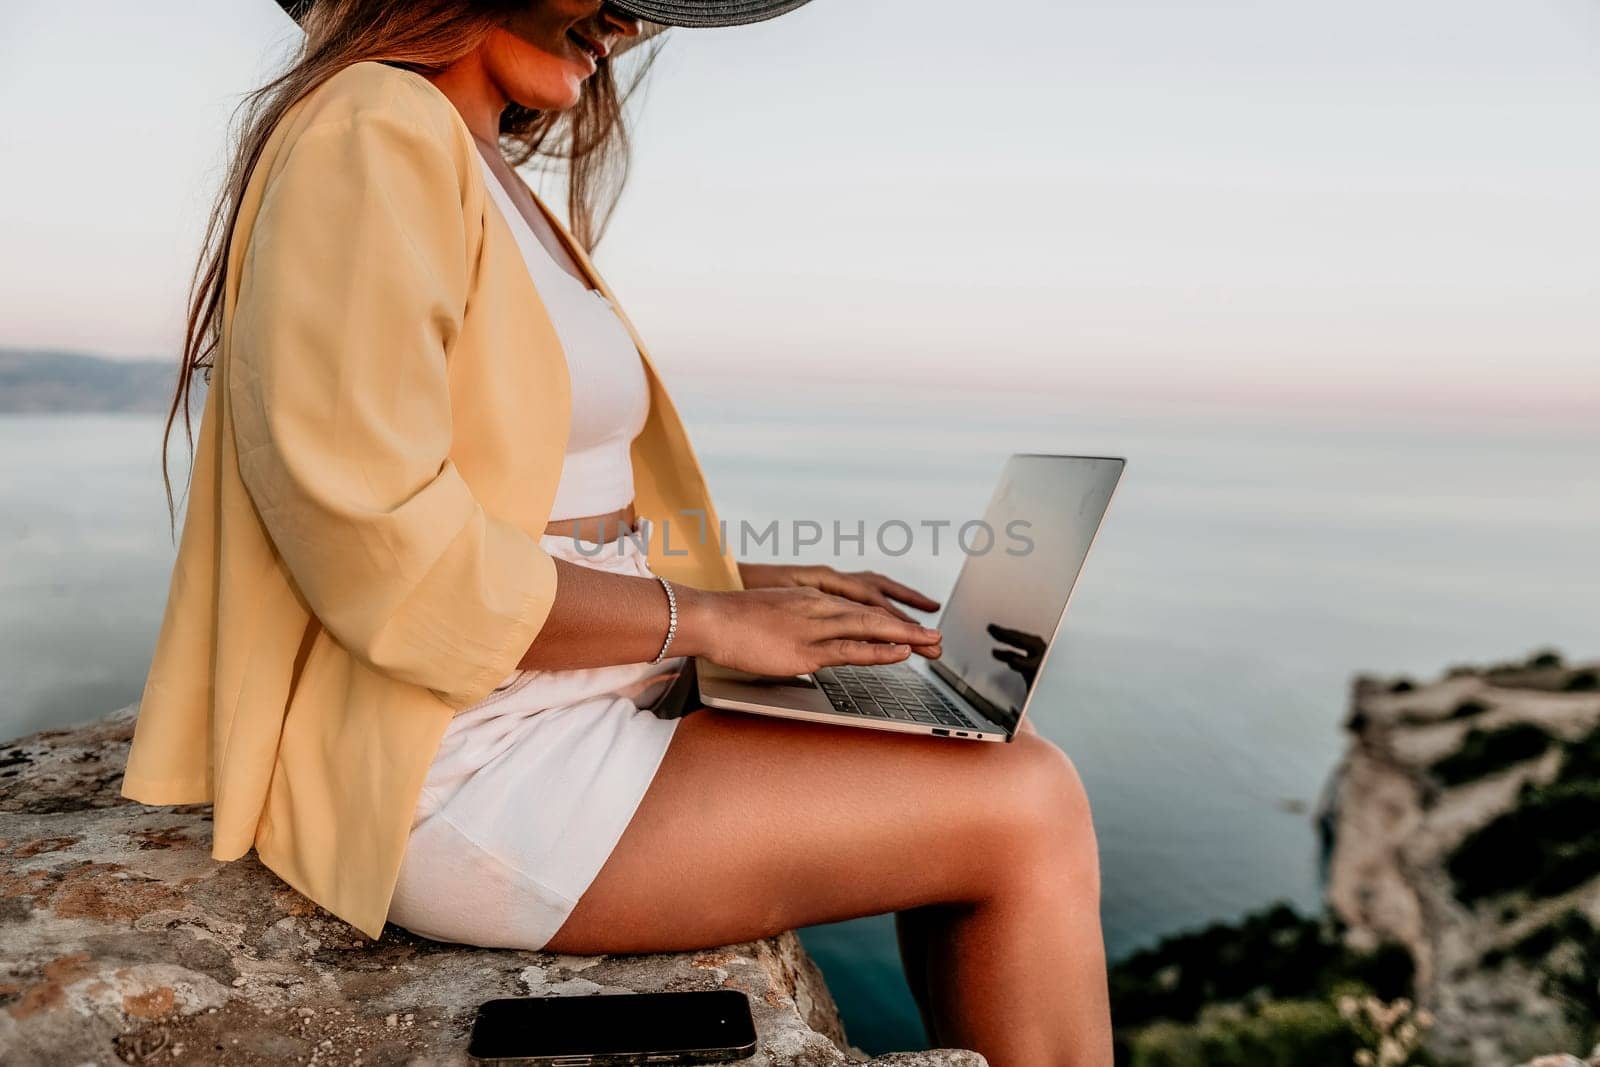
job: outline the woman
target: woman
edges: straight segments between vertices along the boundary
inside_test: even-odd
[[[214,803],[214,856],[232,860],[253,848],[286,882],[374,937],[388,917],[428,937],[580,954],[691,949],[747,940],[796,926],[895,911],[907,976],[934,1041],[983,1051],[996,1066],[1110,1063],[1110,1041],[1094,833],[1082,788],[1066,757],[1032,732],[1010,745],[971,745],[718,713],[653,714],[692,655],[765,675],[939,655],[939,636],[896,608],[936,609],[928,598],[877,574],[730,562],[695,526],[717,522],[683,429],[634,332],[588,260],[596,186],[618,170],[622,94],[610,63],[644,32],[639,13],[690,26],[768,18],[798,3],[568,0],[316,0],[304,14],[308,42],[290,70],[255,96],[201,264],[174,416],[198,368],[209,380],[181,545],[123,789],[145,803]],[[523,161],[538,150],[567,162],[575,239],[514,175],[504,150]]]

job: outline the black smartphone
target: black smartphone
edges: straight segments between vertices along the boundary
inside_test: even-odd
[[[479,1006],[467,1054],[474,1063],[536,1067],[606,1067],[610,1065],[719,1063],[739,1060],[755,1054],[756,1036],[747,996],[736,989],[681,992],[494,999]]]

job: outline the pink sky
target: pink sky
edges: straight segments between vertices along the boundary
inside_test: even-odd
[[[1166,0],[1008,5],[1004,36],[969,5],[821,0],[773,24],[718,31],[673,31],[645,98],[631,185],[596,259],[664,367],[683,374],[915,379],[967,388],[977,378],[1035,382],[1042,390],[1269,405],[1328,403],[1583,416],[1600,398],[1600,141],[1580,133],[1600,127],[1600,9],[1589,0],[1449,0],[1180,4]],[[218,172],[227,111],[295,32],[269,0],[154,0],[144,4],[20,2],[0,14],[0,110],[7,118],[8,161],[0,188],[0,345],[71,348],[130,356],[172,356],[200,222]]]

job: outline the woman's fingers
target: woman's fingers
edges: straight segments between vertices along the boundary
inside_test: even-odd
[[[923,626],[913,620],[897,616],[887,609],[874,605],[865,605],[833,594],[823,594],[809,605],[808,613],[822,625],[822,637],[844,637],[923,646],[937,642],[941,638],[938,630]]]
[[[872,611],[883,615],[898,623],[909,624],[920,638],[908,638],[898,643],[909,643],[916,654],[931,659],[942,656],[942,637],[937,630],[924,627],[891,608],[871,607]],[[935,636],[929,641],[926,636],[931,634]]]
[[[922,593],[876,572],[861,572],[860,577],[870,583],[884,595],[921,611],[937,611],[940,603]]]
[[[824,666],[855,665],[883,665],[902,661],[909,656],[911,649],[909,645],[837,638],[822,642],[818,649]]]
[[[871,584],[848,575],[829,570],[819,575],[817,587],[825,592],[860,603],[879,604],[886,603],[886,598]]]
[[[819,587],[822,591],[860,603],[880,608],[907,622],[915,622],[910,617],[901,612],[879,588],[863,578],[830,570],[819,578]]]
[[[914,625],[921,625],[917,621],[895,606],[890,600],[874,591],[870,595],[870,599],[861,599],[857,601],[886,614],[890,617]]]
[[[939,644],[939,631],[894,617],[884,611],[867,611],[857,608],[837,618],[835,635],[855,640],[882,641],[888,645],[908,645],[915,649]]]
[[[901,619],[910,622],[915,621],[896,607],[892,601],[898,601],[922,611],[938,610],[939,603],[917,591],[875,572],[845,573],[827,570],[819,578],[819,588],[826,592],[862,603],[880,607]]]
[[[892,606],[886,603],[881,605],[868,605],[869,610],[879,613],[898,622],[908,624],[916,628],[920,634],[938,633],[938,631],[926,628]],[[930,644],[919,644],[913,641],[912,651],[927,658],[939,658],[942,654],[942,635]]]
[[[872,605],[864,606],[830,593],[824,598],[831,603],[824,606],[833,609],[822,616],[827,620],[823,636],[907,645],[920,655],[936,659],[942,652],[942,636],[938,630],[923,626],[888,608]]]
[[[726,610],[710,613],[717,622],[704,637],[708,657],[727,666],[757,674],[786,676],[839,664],[874,665],[898,663],[914,652],[932,658],[942,653],[942,638],[938,630],[917,624],[884,605],[862,603],[808,584],[798,587],[757,589],[725,594],[707,594],[726,598]]]

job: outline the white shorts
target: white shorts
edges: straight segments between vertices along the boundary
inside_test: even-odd
[[[564,671],[516,671],[484,700],[458,713],[447,730],[424,784],[388,918],[404,928],[431,939],[490,947],[538,950],[557,932],[605,863],[649,786],[675,732],[677,719],[658,717],[649,710],[681,679],[687,661],[675,657],[655,666],[644,664]],[[554,557],[612,572],[647,577],[651,574],[642,546],[629,537],[602,545],[546,535],[540,545]]]

